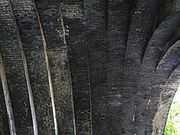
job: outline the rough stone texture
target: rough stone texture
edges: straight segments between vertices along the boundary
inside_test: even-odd
[[[4,98],[3,89],[1,83],[0,84],[0,135],[10,135],[9,130],[8,124],[8,120],[6,108]]]
[[[77,134],[80,135],[87,135],[91,134],[91,115],[92,117],[91,110],[91,98],[90,100],[91,92],[90,88],[91,90],[89,75],[89,65],[88,52],[88,46],[85,40],[86,38],[86,26],[82,23],[84,23],[84,18],[82,13],[83,11],[83,2],[79,0],[75,1],[71,0],[64,0],[63,3],[62,7],[62,11],[64,16],[64,23],[66,27],[70,30],[68,35],[67,36],[67,43],[69,50],[69,54],[70,66],[72,78],[72,84],[74,99],[75,114],[76,122],[76,126]]]
[[[156,31],[151,42],[149,42],[152,34],[157,27],[160,20],[158,15],[160,3],[154,0],[146,1],[139,0],[132,3],[134,1],[101,1],[95,0],[93,1],[84,1],[83,10],[84,8],[83,24],[76,22],[76,28],[79,38],[76,38],[76,41],[80,40],[81,35],[86,35],[82,38],[87,42],[89,50],[89,61],[90,69],[89,74],[91,85],[92,121],[92,133],[96,135],[111,135],[120,135],[118,134],[127,135],[136,134],[140,135],[149,134],[162,134],[167,112],[167,108],[169,108],[169,104],[165,105],[161,102],[160,95],[164,95],[164,91],[160,88],[164,86],[173,66],[170,66],[168,71],[164,69],[156,71],[157,59],[161,59],[168,49],[177,39],[168,39],[177,28],[179,15],[176,15],[170,19]],[[162,48],[164,44],[167,44],[162,52],[157,52],[153,53],[154,49],[147,49],[147,46],[156,45],[157,49]],[[81,19],[83,15],[74,13],[74,18],[66,13],[64,18],[68,18],[75,20]],[[160,127],[157,118],[162,116]],[[70,33],[76,33],[75,31],[70,26]],[[86,28],[82,34],[80,32],[84,25]],[[161,110],[159,104],[163,104],[164,108]],[[70,24],[73,25],[74,21],[70,20]],[[81,50],[79,49],[79,55],[81,55]],[[71,39],[72,34],[68,36]],[[70,41],[69,45],[74,41]],[[76,57],[75,53],[72,57]],[[171,97],[174,92],[169,95]],[[74,70],[71,70],[73,75]],[[146,56],[149,51],[150,53]],[[177,62],[179,61],[174,58]]]
[[[85,42],[88,46],[89,50],[89,66],[90,72],[89,70],[90,76],[89,74],[90,80],[91,92],[92,120],[92,134],[101,134],[105,131],[100,131],[98,125],[102,126],[107,124],[103,122],[104,113],[105,112],[101,111],[104,107],[103,103],[100,106],[100,103],[107,102],[103,99],[104,93],[108,87],[107,82],[107,69],[106,65],[107,61],[107,44],[106,40],[107,36],[105,32],[106,31],[107,21],[107,16],[103,13],[106,13],[105,10],[107,6],[105,2],[100,0],[93,0],[90,2],[86,0],[85,2],[84,0],[84,9],[87,9],[84,11],[85,15],[85,20],[84,24],[85,24],[87,28]],[[105,130],[107,129],[102,129]]]
[[[0,47],[1,53],[5,68],[6,75],[10,93],[13,109],[15,119],[16,131],[18,135],[23,135],[25,134],[30,135],[34,134],[31,132],[33,131],[31,115],[29,102],[28,98],[28,94],[26,80],[24,73],[24,68],[22,56],[22,52],[21,54],[22,48],[21,43],[17,29],[11,6],[9,1],[5,0],[1,0],[0,3],[0,13],[1,11],[0,18],[0,28],[1,26],[0,33]]]
[[[12,3],[13,10],[15,15],[20,34],[24,51],[27,62],[27,66],[29,74],[30,81],[33,95],[35,110],[38,126],[38,131],[40,135],[45,135],[54,134],[54,127],[53,116],[51,99],[50,92],[50,86],[49,86],[46,62],[45,58],[43,40],[38,20],[38,15],[37,15],[35,3],[31,0],[13,0]]]
[[[51,73],[52,83],[54,92],[54,96],[56,111],[57,121],[59,133],[60,134],[66,135],[66,134],[70,135],[74,135],[76,131],[75,126],[74,108],[71,81],[71,76],[68,57],[67,54],[67,42],[65,38],[65,28],[60,7],[61,3],[57,0],[47,0],[46,2],[39,0],[41,1],[37,1],[37,6],[42,24],[43,29],[47,44],[47,51],[49,62],[50,69]]]
[[[38,127],[38,133],[41,135],[56,135],[60,134],[65,135],[162,135],[166,120],[168,111],[174,95],[179,84],[180,62],[180,45],[179,36],[180,14],[178,11],[178,1],[164,0],[166,1],[156,0],[67,0],[60,1],[56,0],[46,0],[48,1],[37,0],[36,2],[29,0],[11,0],[13,11],[8,0],[0,0],[0,50],[2,54],[7,76],[7,79],[14,111],[17,135],[33,134],[33,129],[32,116],[30,112],[29,98],[25,73],[24,59],[26,58],[30,82],[32,88]],[[0,115],[0,119],[5,116],[5,111],[0,108],[4,113]],[[5,107],[2,101],[0,107]],[[1,122],[0,126],[7,126]],[[25,57],[22,56],[24,50]],[[14,20],[13,12],[15,16]]]

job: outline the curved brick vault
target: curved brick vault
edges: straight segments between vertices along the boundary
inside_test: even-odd
[[[180,22],[179,1],[167,0],[61,0],[35,0],[0,0],[0,75],[1,79],[0,88],[0,135],[162,135],[166,121],[168,111],[174,95],[180,82],[180,49],[179,32]]]

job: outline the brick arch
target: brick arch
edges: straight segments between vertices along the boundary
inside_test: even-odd
[[[1,81],[3,86],[0,93],[9,91],[9,95],[0,94],[6,103],[9,97],[11,104],[6,104],[2,101],[0,105],[0,118],[4,118],[7,129],[7,121],[11,122],[10,130],[11,134],[25,135],[23,134],[38,135],[60,134],[94,135],[161,135],[167,116],[168,109],[173,96],[175,93],[178,80],[179,59],[180,55],[179,50],[180,46],[178,29],[180,20],[180,13],[173,10],[173,2],[168,0],[162,4],[160,0],[114,0],[90,0],[64,0],[60,3],[59,0],[36,1],[28,0],[15,1],[3,0],[0,4],[0,23],[0,55],[2,55],[1,64]],[[6,112],[3,108],[14,110],[7,116]],[[15,118],[10,121],[10,114]]]

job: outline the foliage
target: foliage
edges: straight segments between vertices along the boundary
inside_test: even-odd
[[[165,135],[180,135],[180,94],[179,89],[178,91],[171,106],[169,113],[168,118],[165,129],[164,134]]]
[[[174,124],[172,120],[169,120],[166,126],[165,130],[164,135],[177,135],[176,129]]]

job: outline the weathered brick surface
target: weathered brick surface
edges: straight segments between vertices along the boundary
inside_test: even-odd
[[[74,127],[75,127],[74,106],[73,101],[71,76],[67,51],[68,51],[67,43],[65,35],[67,33],[65,30],[65,25],[62,16],[61,4],[63,4],[56,0],[50,0],[42,4],[42,1],[37,1],[37,6],[42,24],[44,32],[45,37],[47,42],[47,51],[49,60],[49,64],[51,71],[52,82],[54,91],[54,96],[57,115],[59,133],[72,135],[70,134],[75,134],[76,130]]]
[[[3,135],[10,135],[8,123],[8,119],[7,114],[5,102],[3,91],[3,89],[1,83],[0,84],[0,134]]]
[[[43,36],[40,30],[40,27],[38,18],[38,14],[36,10],[36,6],[34,2],[31,0],[20,0],[22,1],[15,0],[17,1],[12,1],[13,9],[16,19],[22,41],[22,43],[27,61],[27,66],[29,74],[30,81],[33,95],[35,110],[37,121],[38,129],[38,133],[41,135],[53,135],[55,132],[53,116],[52,105],[50,91],[50,87],[48,79],[47,65],[45,57],[45,52],[43,40],[42,36]]]
[[[179,71],[180,55],[179,50],[180,46],[179,37],[180,12],[175,13],[178,9],[178,1],[142,0],[86,0],[82,1],[78,0],[65,0],[61,1],[55,0],[37,0],[36,4],[30,0],[11,0],[14,13],[11,10],[9,1],[3,0],[0,4],[0,50],[2,54],[7,75],[7,79],[13,104],[13,108],[17,130],[17,134],[33,134],[30,110],[26,82],[27,76],[24,75],[24,62],[22,56],[21,39],[27,62],[28,71],[30,79],[30,84],[32,88],[37,120],[39,134],[46,135],[60,134],[66,135],[162,135],[170,104],[179,84]],[[16,17],[17,27],[13,18],[13,13]],[[17,28],[21,34],[18,35]],[[2,108],[5,104],[0,104]],[[0,115],[0,118],[5,116]]]
[[[92,118],[91,105],[91,90],[89,74],[90,71],[88,55],[89,55],[88,49],[88,45],[86,42],[86,25],[84,25],[83,8],[83,2],[79,1],[72,1],[64,0],[63,3],[62,7],[62,11],[64,16],[64,22],[66,27],[70,30],[67,36],[67,43],[69,51],[69,56],[71,73],[72,77],[72,84],[74,100],[75,113],[77,132],[77,134],[82,135],[87,135],[91,134],[91,122]]]
[[[22,56],[22,52],[21,54],[22,48],[21,43],[13,14],[11,7],[10,2],[6,0],[2,0],[0,3],[0,13],[1,11],[0,18],[0,28],[1,26],[0,33],[0,48],[5,68],[6,75],[10,93],[13,109],[15,119],[16,131],[18,135],[25,135],[23,134],[31,135],[33,134],[32,123],[30,108],[29,102],[28,95],[26,80],[24,73],[24,68]]]

